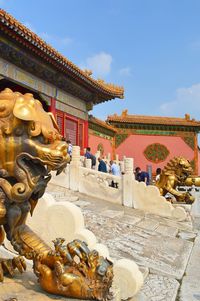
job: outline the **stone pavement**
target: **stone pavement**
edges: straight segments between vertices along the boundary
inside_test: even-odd
[[[200,256],[200,218],[198,217],[184,222],[180,222],[166,218],[146,213],[142,211],[113,204],[72,192],[64,190],[52,191],[57,189],[52,186],[49,189],[57,201],[67,199],[80,207],[84,215],[86,227],[93,232],[100,241],[108,246],[112,258],[118,259],[122,257],[134,260],[140,267],[148,267],[149,273],[146,278],[144,286],[137,296],[135,296],[131,301],[195,301],[200,300],[200,267],[198,263]],[[189,212],[191,206],[185,206]],[[76,195],[79,199],[75,200]]]
[[[148,271],[143,288],[131,301],[195,301],[200,300],[200,266],[198,263],[200,255],[200,217],[194,218],[185,222],[180,222],[150,214],[141,211],[102,201],[72,192],[56,186],[50,185],[49,190],[57,201],[61,201],[65,200],[70,201],[81,208],[85,218],[86,227],[94,233],[98,239],[109,247],[110,255],[113,259],[118,259],[123,257],[134,260],[141,268],[148,267]],[[44,294],[37,283],[37,279],[31,270],[30,264],[26,273],[19,275],[14,279],[5,278],[5,282],[0,285],[0,301],[4,301],[10,298],[17,298],[17,301],[39,301],[68,300],[65,298]],[[0,256],[3,251],[0,247]]]

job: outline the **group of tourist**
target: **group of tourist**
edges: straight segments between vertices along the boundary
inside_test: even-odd
[[[117,176],[120,176],[121,174],[120,168],[118,164],[112,160],[109,162],[103,158],[99,157],[98,160],[98,171],[106,173],[110,173]],[[91,159],[92,170],[93,169],[94,169],[96,165],[96,158],[91,152],[91,148],[89,147],[87,147],[85,154],[85,158],[90,159]]]
[[[98,160],[98,171],[106,173],[110,173],[116,176],[120,176],[124,173],[122,172],[121,172],[119,164],[112,160],[109,163],[106,159],[99,157]],[[148,172],[146,171],[142,171],[140,167],[136,167],[134,174],[135,174],[135,179],[140,182],[145,182],[147,186],[148,185],[150,184],[150,177]],[[91,159],[91,165],[92,169],[95,169],[97,163],[96,161],[96,157],[91,152],[91,148],[87,147],[85,152],[84,157],[88,159]],[[67,140],[68,148],[68,153],[71,159],[72,155],[72,149],[73,147],[70,140]],[[161,168],[157,168],[156,173],[155,181],[157,182],[160,178],[161,172]],[[115,183],[113,181],[112,186],[115,187]]]

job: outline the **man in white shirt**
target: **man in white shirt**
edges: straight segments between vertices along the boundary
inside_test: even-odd
[[[111,168],[111,172],[113,175],[120,176],[121,175],[119,165],[118,165],[114,162],[111,160],[110,162]]]
[[[112,159],[110,162],[110,164],[111,168],[110,168],[112,175],[119,176],[121,176],[120,168],[119,165],[118,166],[115,162],[114,163]],[[111,186],[117,188],[118,188],[118,183],[117,183],[113,181],[112,180]]]

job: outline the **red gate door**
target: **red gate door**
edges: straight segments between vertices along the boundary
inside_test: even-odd
[[[65,121],[65,136],[66,140],[70,140],[72,144],[73,145],[77,145],[77,125],[78,125],[77,121],[76,121],[66,118]]]

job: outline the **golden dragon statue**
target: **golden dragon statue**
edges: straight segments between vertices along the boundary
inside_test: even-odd
[[[164,196],[168,193],[172,194],[176,199],[178,202],[193,203],[195,199],[189,192],[182,192],[175,189],[179,186],[200,186],[200,177],[192,175],[193,171],[192,167],[189,161],[183,157],[179,156],[181,157],[176,157],[170,160],[167,164],[162,171],[159,179],[155,184],[159,189],[161,195]]]
[[[51,177],[50,173],[53,169],[59,174],[65,168],[67,163],[70,159],[67,153],[67,144],[63,141],[53,115],[44,111],[42,105],[38,100],[34,99],[32,94],[27,93],[23,95],[7,88],[0,93],[0,245],[4,242],[5,235],[19,255],[19,256],[12,259],[0,259],[0,281],[2,281],[6,273],[13,277],[15,268],[22,272],[26,269],[25,258],[33,260],[33,265],[34,271],[38,278],[41,287],[49,293],[70,297],[85,299],[95,299],[100,300],[110,298],[110,288],[112,284],[113,274],[112,262],[100,256],[96,250],[90,251],[84,242],[76,240],[64,245],[64,239],[58,238],[54,240],[54,249],[52,249],[33,232],[26,224],[26,218],[29,213],[32,215],[39,198],[41,198]],[[77,262],[77,255],[79,259]]]

